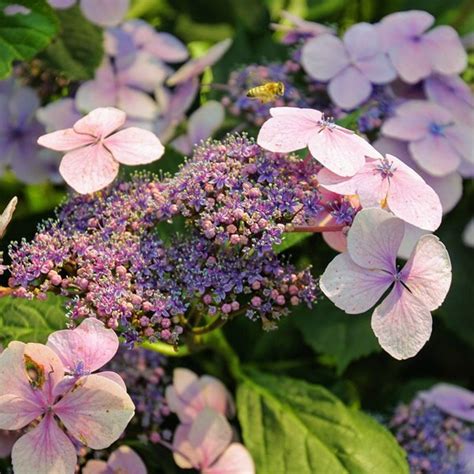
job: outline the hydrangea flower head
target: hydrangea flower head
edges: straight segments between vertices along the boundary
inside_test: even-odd
[[[112,452],[107,462],[99,460],[89,460],[85,466],[81,469],[83,474],[112,474],[116,473],[125,474],[147,474],[147,470],[143,461],[134,450],[127,446],[123,445]]]
[[[124,112],[113,108],[99,108],[82,118],[71,128],[41,136],[38,140],[38,144],[57,151],[68,151],[61,161],[60,172],[66,182],[78,192],[84,194],[98,191],[111,183],[118,174],[119,164],[134,165],[150,163],[160,158],[164,152],[164,148],[157,137],[151,132],[134,127],[115,132],[119,128],[125,123],[126,116]]]
[[[205,408],[201,411],[190,425],[180,424],[175,432],[173,441],[174,459],[178,466],[183,469],[197,469],[203,474],[224,474],[230,472],[238,472],[242,474],[255,474],[255,469],[253,460],[245,447],[239,443],[232,442],[233,433],[230,425],[223,415],[209,408]]]
[[[235,411],[234,403],[230,394],[224,385],[217,379],[211,376],[206,375],[199,377],[193,372],[184,368],[176,368],[173,374],[173,384],[166,388],[166,397],[170,410],[176,413],[183,424],[190,424],[204,408],[208,407],[219,413],[231,417]]]
[[[460,473],[465,474],[471,473],[474,459],[474,429],[472,424],[446,412],[426,397],[432,392],[437,392],[438,388],[447,386],[447,384],[441,384],[426,392],[421,392],[407,405],[398,406],[389,424],[397,440],[406,452],[411,472],[418,474],[456,474]],[[455,389],[466,392],[468,390],[449,385],[451,391]]]
[[[424,11],[413,10],[394,13],[383,18],[377,27],[383,50],[387,51],[393,65],[400,76],[405,82],[415,83],[429,76],[434,72],[444,74],[457,74],[463,71],[467,64],[467,56],[457,32],[450,26],[438,26],[431,30],[426,32],[433,24],[435,19],[432,15]]]
[[[421,237],[406,264],[400,271],[396,265],[396,256],[404,235],[404,222],[381,209],[367,208],[358,213],[348,234],[347,251],[339,255],[330,263],[321,277],[320,286],[324,294],[337,306],[349,314],[357,314],[365,312],[376,304],[388,289],[392,288],[389,294],[375,309],[372,316],[372,328],[382,348],[396,359],[405,359],[414,356],[423,346],[431,335],[432,319],[430,312],[441,305],[448,291],[451,281],[451,265],[447,251],[438,238],[430,234]]]
[[[260,146],[273,152],[286,153],[308,147],[313,157],[327,168],[340,176],[352,176],[364,166],[366,156],[372,156],[375,150],[369,143],[351,131],[337,125],[318,110],[287,107],[270,108],[271,117],[260,129],[257,141]]]
[[[470,129],[464,125],[456,123],[449,111],[438,105],[427,101],[412,100],[400,105],[395,111],[395,115],[387,120],[382,127],[382,134],[389,137],[409,142],[409,148],[411,156],[420,168],[435,176],[441,176],[446,175],[456,170],[464,159],[470,162],[474,161],[474,139]]]
[[[329,81],[328,92],[333,102],[344,109],[353,109],[367,100],[372,92],[372,84],[387,84],[396,78],[396,72],[385,53],[381,50],[376,28],[368,23],[358,23],[347,30],[342,40],[331,34],[320,35],[306,43],[303,47],[301,61],[307,73],[313,78],[320,81]]]
[[[364,167],[353,176],[349,178],[341,177],[324,168],[318,175],[318,180],[323,187],[333,192],[343,195],[357,195],[360,200],[362,207],[379,207],[388,209],[401,219],[420,228],[433,231],[440,226],[442,215],[442,206],[437,195],[418,174],[395,156],[388,154],[384,156],[377,153],[367,157]]]
[[[72,388],[61,383],[65,372],[61,360],[53,350],[40,344],[31,343],[27,344],[13,341],[0,356],[0,429],[17,430],[32,424],[33,428],[17,440],[12,451],[12,459],[15,472],[19,474],[27,474],[34,472],[40,474],[48,474],[52,472],[65,473],[72,472],[76,464],[76,450],[71,438],[94,449],[106,448],[118,438],[134,414],[134,405],[123,387],[113,381],[99,375],[90,375],[79,379]]]

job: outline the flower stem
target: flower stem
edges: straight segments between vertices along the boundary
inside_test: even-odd
[[[314,233],[327,232],[336,232],[341,231],[345,227],[343,226],[338,225],[332,226],[307,226],[303,225],[301,226],[292,226],[290,227],[285,231],[290,232],[310,232]]]
[[[171,357],[183,357],[188,356],[191,352],[187,345],[179,346],[173,346],[160,341],[158,341],[153,343],[149,342],[144,342],[140,344],[144,349],[153,351]]]

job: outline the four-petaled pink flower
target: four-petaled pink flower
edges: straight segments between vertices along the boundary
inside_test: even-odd
[[[372,84],[385,84],[394,80],[397,75],[386,54],[381,50],[376,28],[368,23],[360,23],[353,26],[346,31],[342,40],[331,34],[324,34],[312,39],[305,44],[302,50],[301,62],[307,73],[313,78],[320,81],[329,81],[328,88],[328,93],[334,103],[344,109],[353,109],[368,99],[372,92]]]
[[[409,150],[415,162],[425,171],[435,176],[442,176],[451,173],[457,169],[463,158],[474,163],[474,137],[469,128],[455,122],[449,111],[434,103],[420,100],[413,100],[400,105],[395,111],[395,116],[388,118],[382,127],[382,133],[389,137],[409,142]]]
[[[363,208],[376,207],[387,208],[398,217],[415,226],[427,230],[434,231],[439,227],[442,217],[442,207],[438,196],[430,186],[414,171],[397,158],[389,154],[384,157],[377,152],[370,156],[366,157],[366,162],[363,168],[353,176],[348,178],[341,177],[326,169],[321,170],[318,174],[318,180],[321,186],[333,192],[344,195],[357,195]]]
[[[431,312],[440,306],[444,300],[451,283],[451,263],[445,247],[436,236],[429,234],[421,237],[404,267],[400,270],[396,264],[397,252],[402,241],[405,227],[403,221],[380,209],[364,209],[358,213],[348,234],[347,244],[348,250],[338,256],[330,263],[321,277],[320,286],[325,295],[338,307],[349,314],[357,314],[365,312],[375,305],[390,287],[390,293],[375,309],[372,316],[372,328],[382,348],[396,359],[405,359],[415,356],[431,336],[432,324]]]
[[[211,408],[217,412],[229,416],[234,416],[235,409],[232,397],[222,382],[211,376],[206,375],[199,377],[192,371],[184,368],[176,368],[173,373],[173,385],[168,386],[166,390],[166,399],[170,410],[176,413],[181,422],[187,424],[192,422],[201,411],[207,407]]]
[[[118,439],[134,414],[134,404],[124,389],[117,383],[99,375],[91,375],[79,378],[73,386],[69,388],[61,383],[64,378],[65,370],[60,358],[53,350],[46,346],[34,343],[25,344],[14,340],[0,356],[0,429],[17,430],[31,425],[31,429],[18,439],[13,447],[12,454],[13,469],[16,474],[72,474],[75,469],[77,458],[75,446],[71,440],[72,438],[94,449],[105,449]]]
[[[164,148],[160,141],[152,132],[134,127],[129,128],[113,133],[125,123],[126,114],[118,109],[107,107],[96,109],[82,118],[71,128],[50,133],[39,137],[38,142],[42,146],[58,151],[68,151],[61,161],[60,172],[66,182],[78,192],[84,194],[95,192],[107,186],[114,180],[118,173],[120,163],[128,165],[136,165],[150,163],[160,158],[164,152]]]
[[[471,391],[464,388],[453,385],[441,383],[434,386],[428,391],[421,392],[420,397],[427,402],[433,404],[446,413],[450,415],[469,422],[474,422],[474,393]]]
[[[82,470],[82,474],[147,474],[147,470],[145,465],[142,460],[134,450],[127,446],[123,445],[112,452],[107,462],[99,460],[89,460]]]
[[[426,33],[425,32],[434,22],[434,17],[428,12],[414,10],[394,13],[383,18],[377,26],[383,49],[387,52],[395,68],[404,82],[415,83],[435,72],[443,74],[456,74],[462,72],[467,64],[467,56],[457,32],[451,26],[439,26]]]
[[[173,440],[174,460],[180,468],[187,469],[195,468],[203,474],[224,474],[228,473],[243,474],[255,474],[255,469],[253,460],[245,447],[239,443],[232,442],[233,434],[232,428],[223,415],[209,408],[205,408],[197,416],[191,424],[182,424],[176,429]]]
[[[308,147],[311,155],[327,168],[340,176],[352,176],[365,165],[365,155],[372,155],[377,152],[368,142],[351,131],[337,125],[327,118],[319,111],[305,108],[287,107],[270,108],[271,118],[264,123],[259,132],[257,142],[261,147],[270,151],[286,153]]]

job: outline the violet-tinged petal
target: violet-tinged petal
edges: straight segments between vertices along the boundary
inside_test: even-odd
[[[111,107],[117,105],[117,90],[114,79],[109,82],[94,80],[88,81],[82,84],[76,92],[75,103],[78,110],[86,112],[90,112],[95,109],[101,107]]]
[[[99,369],[112,359],[119,347],[119,341],[115,332],[111,329],[106,328],[102,322],[94,318],[86,318],[76,329],[68,329],[54,332],[48,337],[47,346],[56,352],[68,373],[74,375],[82,375],[91,373]]]
[[[393,279],[389,274],[376,270],[368,270],[354,263],[347,252],[336,256],[329,264],[326,268],[320,279],[320,287],[323,293],[339,308],[350,314],[357,314],[362,313],[373,307],[389,287]]]
[[[145,92],[129,87],[123,86],[117,90],[117,107],[118,107],[131,117],[142,120],[154,120],[159,112],[158,107],[156,102]]]
[[[39,403],[30,399],[22,398],[15,394],[7,394],[0,397],[0,430],[17,430],[25,427],[38,417],[43,414],[43,409],[39,404]]]
[[[377,26],[379,36],[382,42],[382,49],[387,50],[403,42],[412,37],[419,36],[429,28],[434,23],[435,19],[432,15],[424,11],[413,10],[409,11],[398,12],[385,16]]]
[[[371,326],[382,348],[396,359],[401,360],[415,356],[430,338],[432,327],[432,320],[431,313],[421,300],[404,288],[401,284],[397,283],[390,293],[374,311],[371,320]]]
[[[119,164],[113,158],[109,151],[106,150],[104,146],[98,144],[68,152],[63,158],[59,168],[61,175],[68,184],[80,194],[86,194],[95,192],[107,186],[116,178],[119,168]]]
[[[145,464],[135,451],[129,447],[124,445],[113,451],[109,458],[108,463],[109,468],[114,472],[122,472],[125,474],[147,474],[147,470]]]
[[[409,143],[409,150],[414,160],[421,169],[434,176],[445,176],[455,171],[461,162],[461,158],[444,136],[434,136],[430,135],[420,140]]]
[[[191,429],[191,424],[180,424],[176,429],[173,438],[173,457],[176,464],[183,469],[190,469],[192,468],[199,469],[202,458],[202,453],[194,447],[191,444],[189,440],[189,433]]]
[[[408,288],[426,307],[430,311],[437,309],[443,302],[451,285],[452,273],[450,258],[445,246],[436,236],[430,234],[421,237],[407,262],[401,272],[402,280]]]
[[[12,463],[15,474],[74,474],[77,460],[76,450],[73,444],[63,431],[59,427],[51,414],[47,414],[38,426],[21,437],[15,444],[12,451]]]
[[[157,136],[153,133],[149,131],[134,127],[131,127],[120,131],[110,136],[103,141],[104,145],[112,154],[115,159],[120,163],[128,165],[134,165],[147,164],[158,160],[164,154],[164,148]]]
[[[129,395],[115,382],[99,375],[90,375],[80,379],[73,390],[65,394],[63,398],[53,406],[54,412],[64,424],[70,434],[92,449],[105,449],[118,439],[133,416],[135,407]]]
[[[188,124],[188,134],[192,145],[198,144],[199,142],[208,138],[222,125],[225,115],[224,109],[221,103],[216,101],[208,101],[190,116]]]
[[[32,88],[26,87],[19,87],[14,90],[13,94],[8,103],[10,114],[10,120],[12,121],[12,125],[23,126],[34,118],[35,113],[39,106],[39,99],[36,93]]]
[[[430,100],[435,102],[451,112],[451,113],[458,123],[464,123],[470,126],[474,126],[474,96],[468,85],[460,77],[453,75],[441,75],[437,74],[429,77],[425,80],[423,85],[425,94]]]
[[[430,232],[419,228],[405,222],[405,231],[403,239],[398,250],[397,257],[405,260],[409,259],[420,238],[424,235],[430,234]]]
[[[165,32],[156,32],[151,41],[146,43],[145,47],[148,52],[166,62],[170,63],[181,62],[187,59],[189,55],[187,48],[177,37]]]
[[[371,94],[372,86],[369,80],[354,66],[349,66],[340,72],[329,82],[328,93],[333,102],[340,107],[346,110],[350,110],[353,109],[367,100]]]
[[[394,48],[389,51],[390,58],[400,77],[406,82],[413,84],[430,75],[432,68],[430,57],[427,55],[425,46],[421,43],[411,42],[413,43],[404,43]]]
[[[474,393],[471,391],[464,388],[453,385],[442,383],[436,385],[429,390],[424,392],[421,392],[420,397],[427,402],[436,406],[446,413],[457,418],[470,422],[474,422]]]
[[[430,57],[434,71],[444,74],[457,74],[463,71],[467,65],[467,54],[462,44],[458,33],[450,26],[443,25],[437,27],[425,34],[424,41],[430,45],[425,50]]]
[[[350,60],[343,42],[334,35],[324,34],[308,41],[303,47],[301,61],[304,68],[309,75],[316,80],[327,81],[334,77],[350,64]]]
[[[360,211],[356,216],[348,234],[348,252],[351,258],[357,265],[370,270],[376,269],[392,273],[396,272],[396,255],[404,234],[404,223],[387,212],[383,210],[375,208],[368,208]]]
[[[81,0],[80,5],[82,12],[87,19],[93,23],[105,27],[115,26],[120,23],[125,16],[129,7],[129,0]]]
[[[455,124],[457,125],[447,126],[444,133],[451,145],[460,156],[464,159],[474,164],[474,135],[469,127],[463,124]]]
[[[232,44],[232,40],[228,38],[214,45],[202,56],[198,58],[192,59],[179,68],[173,75],[168,78],[167,85],[172,86],[182,83],[192,78],[200,75],[206,68],[211,66],[221,59],[221,58],[228,50]]]
[[[385,53],[379,53],[369,58],[363,58],[357,61],[356,65],[360,72],[374,84],[385,84],[396,79],[397,74]]]
[[[379,46],[379,42],[376,29],[373,25],[365,22],[361,22],[350,27],[344,34],[343,39],[344,45],[352,60],[353,61],[369,58],[375,55],[380,51]]]
[[[109,371],[102,371],[95,374],[101,377],[103,377],[116,383],[125,391],[127,391],[127,388],[125,383],[123,379],[120,375],[115,372]]]
[[[53,102],[37,110],[36,115],[38,121],[42,123],[48,132],[50,132],[61,129],[65,127],[69,128],[73,126],[75,122],[80,119],[82,115],[80,113],[76,108],[74,99],[70,98],[65,98]]]

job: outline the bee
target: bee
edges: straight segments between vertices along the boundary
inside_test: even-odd
[[[248,90],[246,96],[250,98],[258,99],[263,103],[267,103],[272,101],[279,97],[283,96],[285,92],[285,85],[281,82],[269,82],[262,85],[252,88]]]

